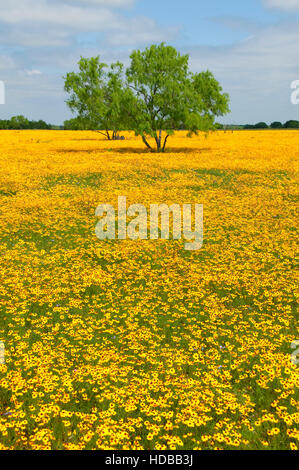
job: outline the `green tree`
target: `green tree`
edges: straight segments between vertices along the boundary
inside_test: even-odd
[[[268,129],[268,125],[264,122],[260,122],[254,125],[255,130],[256,129]]]
[[[87,123],[86,124],[79,118],[75,117],[68,120],[64,121],[64,126],[62,127],[66,130],[85,130],[85,124],[88,128]]]
[[[19,116],[13,116],[10,120],[10,121],[9,125],[10,129],[29,129],[30,127],[30,125],[29,120],[22,115],[17,115]]]
[[[299,121],[295,120],[291,120],[287,121],[284,125],[284,128],[291,129],[299,129]]]
[[[43,120],[40,120],[36,121],[29,121],[30,128],[33,129],[51,129],[51,126],[48,124]]]
[[[282,123],[277,121],[273,122],[270,125],[271,128],[274,129],[282,129],[283,127]]]
[[[228,95],[222,92],[222,88],[209,71],[197,74],[191,73],[188,68],[189,56],[180,54],[175,48],[162,43],[158,45],[153,45],[142,52],[138,49],[131,54],[131,63],[126,73],[129,86],[134,92],[134,97],[129,103],[127,110],[128,121],[135,134],[141,136],[143,141],[148,148],[153,150],[148,140],[148,136],[155,139],[157,151],[164,152],[168,137],[173,134],[175,129],[180,129],[184,128],[188,130],[188,135],[197,134],[200,129],[206,131],[213,128],[215,116],[222,116],[229,111],[228,104],[229,100]],[[162,140],[163,130],[166,134]]]
[[[131,90],[128,88],[124,78],[123,65],[119,62],[111,65],[109,72],[107,74],[107,81],[105,89],[105,101],[106,105],[105,120],[106,128],[113,130],[113,139],[117,139],[118,137],[119,130],[123,129],[128,129],[128,114],[127,110],[132,107],[132,103],[134,102],[134,96]]]
[[[105,135],[109,140],[116,138],[120,129],[125,126],[124,119],[124,107],[128,94],[128,90],[124,87],[123,69],[123,65],[119,63],[112,64],[107,73],[108,66],[104,63],[100,62],[99,56],[91,58],[81,58],[78,63],[79,68],[79,72],[70,72],[64,77],[65,81],[64,89],[70,95],[66,102],[73,113],[77,113],[75,124],[77,128],[95,130]]]
[[[214,124],[215,116],[222,116],[230,111],[228,105],[229,101],[229,97],[227,93],[222,93],[222,87],[209,70],[204,72],[198,73],[193,75],[193,85],[201,101],[201,114],[204,118],[204,125],[208,125],[208,128],[212,128]]]
[[[10,129],[10,121],[8,120],[0,120],[0,129],[3,130]]]

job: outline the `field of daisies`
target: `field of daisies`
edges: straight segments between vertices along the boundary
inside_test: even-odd
[[[158,449],[296,449],[298,445],[298,366],[292,358],[292,343],[299,339],[296,314],[297,283],[295,265],[298,206],[297,172],[299,131],[229,131],[189,138],[181,131],[170,137],[166,154],[151,154],[134,134],[126,132],[124,141],[107,141],[97,132],[71,131],[0,131],[0,178],[0,337],[5,353],[0,369],[0,449]],[[147,207],[152,203],[204,204],[204,243],[199,251],[185,251],[184,240],[97,240],[95,208],[101,203],[117,204],[118,196],[127,196],[127,204],[140,203]]]

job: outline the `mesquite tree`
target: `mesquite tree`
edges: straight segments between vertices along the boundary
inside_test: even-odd
[[[109,140],[116,139],[121,128],[125,127],[124,118],[124,111],[127,105],[128,97],[132,92],[124,85],[123,70],[123,65],[118,62],[110,66],[110,69],[106,70],[108,67],[105,63],[101,63],[99,57],[87,58],[81,57],[78,63],[79,68],[79,72],[71,72],[66,75],[64,87],[66,92],[71,96],[65,101],[72,112],[77,114],[76,118],[71,121],[77,128],[95,130],[105,135]]]
[[[214,128],[215,117],[226,114],[229,110],[229,98],[211,72],[193,73],[189,70],[189,56],[180,54],[175,48],[163,44],[153,45],[143,51],[137,50],[130,55],[131,63],[124,76],[122,64],[118,62],[111,65],[107,72],[107,65],[100,62],[99,57],[89,58],[81,58],[79,62],[79,72],[68,73],[65,78],[65,90],[71,95],[66,102],[72,111],[78,115],[74,119],[66,122],[66,126],[76,128],[97,130],[105,135],[109,139],[116,139],[120,129],[130,129],[140,136],[147,147],[153,150],[149,137],[154,138],[157,152],[164,152],[168,137],[173,134],[176,129],[188,129],[188,135],[197,134],[199,130],[206,131]]]
[[[131,63],[126,73],[129,87],[133,90],[135,97],[131,102],[131,107],[127,110],[130,126],[134,130],[136,135],[140,135],[146,146],[152,150],[147,136],[154,138],[158,152],[164,151],[169,136],[177,129],[183,128],[189,130],[188,135],[196,134],[200,130],[207,131],[213,127],[215,116],[223,115],[229,111],[228,103],[229,99],[227,94],[223,93],[220,85],[209,71],[198,74],[191,73],[188,68],[189,56],[180,54],[176,49],[163,43],[159,45],[153,45],[142,52],[138,50],[131,53]]]

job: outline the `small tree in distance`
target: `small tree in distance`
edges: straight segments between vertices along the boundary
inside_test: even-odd
[[[270,127],[273,129],[282,129],[283,127],[282,123],[278,121],[275,121],[271,123]]]
[[[255,130],[256,129],[268,129],[268,125],[264,122],[260,122],[254,125]]]
[[[289,129],[299,129],[299,121],[295,120],[291,120],[287,121],[284,125],[284,128]]]

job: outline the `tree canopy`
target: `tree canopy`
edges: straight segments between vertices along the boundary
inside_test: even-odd
[[[287,121],[284,125],[285,128],[290,129],[299,129],[299,121],[297,120],[291,120]]]
[[[119,130],[130,129],[140,136],[147,147],[153,151],[149,138],[153,138],[158,152],[165,150],[168,137],[173,134],[176,129],[188,129],[188,135],[197,134],[199,130],[206,131],[214,128],[215,117],[225,115],[229,110],[229,98],[211,72],[192,73],[189,69],[189,56],[180,54],[174,47],[163,44],[153,45],[143,51],[137,50],[133,51],[130,57],[131,61],[125,73],[123,65],[118,62],[108,67],[97,57],[87,59],[82,57],[79,62],[79,72],[68,73],[65,78],[65,90],[71,95],[66,102],[72,111],[77,114],[75,120],[67,121],[67,126],[71,125],[77,128],[97,130],[105,134],[107,138],[111,138],[110,131],[112,131],[112,138],[116,138]]]
[[[283,124],[282,123],[278,121],[275,121],[271,123],[270,126],[273,129],[281,129],[283,128]]]
[[[190,135],[201,130],[207,131],[213,127],[215,116],[223,115],[229,111],[228,104],[229,99],[227,94],[222,93],[222,88],[209,71],[193,75],[189,70],[189,56],[180,54],[176,49],[163,43],[159,45],[153,45],[142,52],[138,50],[131,53],[131,63],[126,73],[128,82],[135,94],[135,100],[132,107],[129,111],[130,115],[130,128],[134,130],[136,135],[140,135],[147,147],[151,148],[146,136],[150,136],[155,139],[157,151],[164,151],[168,137],[173,133],[175,129],[184,128],[188,130]],[[163,130],[165,135],[162,142]]]
[[[124,109],[129,90],[124,87],[123,80],[123,65],[118,62],[109,67],[104,63],[100,62],[99,56],[91,58],[81,58],[78,63],[79,68],[79,72],[71,72],[66,75],[65,80],[65,90],[71,96],[65,101],[73,113],[77,113],[76,121],[71,120],[67,123],[74,125],[78,128],[96,130],[103,133],[109,140],[115,138],[121,127],[125,125],[124,118]]]

